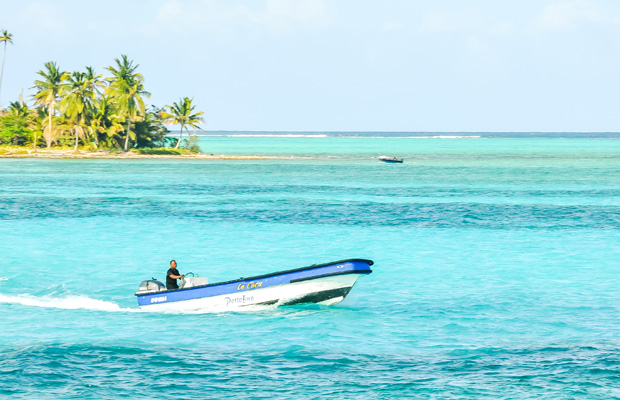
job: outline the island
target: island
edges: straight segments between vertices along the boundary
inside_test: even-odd
[[[82,71],[65,72],[54,62],[46,62],[43,69],[37,72],[38,78],[33,84],[32,106],[28,106],[22,95],[0,111],[0,157],[95,158],[178,157],[196,157],[219,158],[212,155],[201,155],[196,130],[202,129],[198,124],[203,122],[203,112],[197,111],[192,98],[184,97],[164,107],[146,106],[144,101],[151,96],[144,86],[144,78],[138,70],[139,65],[124,55],[115,59],[113,65],[106,68],[107,76],[100,75],[89,65]],[[180,126],[178,136],[172,136],[166,125]],[[182,138],[186,131],[189,138]]]

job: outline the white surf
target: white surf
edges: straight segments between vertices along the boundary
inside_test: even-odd
[[[27,306],[47,308],[66,309],[70,310],[81,309],[98,311],[119,312],[136,312],[140,309],[123,308],[114,302],[95,299],[86,296],[74,295],[68,295],[63,297],[41,296],[39,297],[26,294],[14,295],[10,295],[0,294],[0,303],[17,304]]]

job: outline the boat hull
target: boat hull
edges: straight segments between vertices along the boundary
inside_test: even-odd
[[[402,159],[398,159],[395,157],[382,156],[378,158],[381,162],[388,163],[403,163],[403,161]]]
[[[185,289],[167,291],[145,294],[137,294],[138,302],[142,309],[155,311],[178,310],[196,310],[209,309],[217,311],[221,310],[246,309],[264,306],[275,306],[314,303],[330,305],[337,304],[345,298],[360,276],[370,274],[372,261],[355,259],[336,262],[265,275]]]

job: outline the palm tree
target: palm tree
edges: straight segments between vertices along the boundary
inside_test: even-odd
[[[102,75],[96,74],[93,67],[87,66],[84,76],[88,90],[92,91],[95,97],[95,101],[93,102],[93,106],[90,121],[90,130],[93,135],[95,147],[98,148],[99,144],[98,137],[98,133],[99,125],[94,121],[97,119],[99,110],[98,100],[102,94],[100,90],[105,87],[105,83],[102,78]]]
[[[30,111],[28,107],[22,102],[18,101],[14,101],[9,104],[8,110],[11,115],[25,117],[29,115]]]
[[[89,87],[95,94],[100,96],[103,93],[99,90],[105,87],[105,82],[101,74],[96,74],[93,67],[87,66],[85,74],[85,78]]]
[[[114,108],[114,104],[110,100],[109,96],[103,96],[96,101],[96,106],[90,123],[98,147],[101,142],[106,147],[122,148],[122,139],[119,133],[123,131],[122,120]]]
[[[12,40],[13,35],[9,33],[8,32],[7,30],[3,30],[0,35],[0,43],[4,41],[4,52],[2,64],[2,67],[0,71],[0,92],[1,90],[2,80],[6,55],[6,47],[7,43],[9,43],[13,44],[13,38]]]
[[[52,141],[52,118],[55,112],[56,104],[61,96],[68,90],[68,86],[63,84],[69,77],[68,72],[62,72],[54,62],[48,62],[44,64],[47,71],[40,71],[36,72],[44,79],[35,81],[35,86],[32,87],[38,91],[35,95],[35,101],[37,105],[47,106],[48,110],[48,123],[47,130],[44,134],[46,140],[47,148],[50,149]]]
[[[145,105],[142,96],[149,97],[151,94],[145,91],[143,82],[144,80],[142,74],[135,72],[139,65],[134,65],[133,61],[129,61],[126,55],[122,55],[120,60],[115,58],[116,67],[110,67],[106,68],[114,75],[109,80],[110,84],[107,91],[117,105],[119,113],[124,117],[127,127],[124,146],[124,150],[128,152],[128,146],[131,133],[131,123],[137,120],[145,114]]]
[[[39,106],[31,110],[32,119],[33,141],[33,150],[36,152],[38,141],[37,133],[45,130],[44,126],[47,119],[47,109],[43,107]]]
[[[91,86],[86,74],[82,72],[76,71],[71,75],[67,84],[68,92],[67,96],[61,101],[60,106],[69,121],[75,136],[75,145],[74,150],[78,151],[78,142],[80,136],[86,138],[84,130],[91,130],[89,122],[95,102],[95,93]]]
[[[179,103],[173,103],[173,106],[166,105],[169,111],[163,111],[162,116],[168,124],[180,125],[181,128],[178,140],[174,149],[178,149],[181,142],[183,131],[185,129],[189,126],[195,129],[202,129],[196,124],[203,121],[203,117],[199,117],[205,113],[201,112],[193,113],[195,107],[192,103],[193,99],[186,97],[180,99]]]

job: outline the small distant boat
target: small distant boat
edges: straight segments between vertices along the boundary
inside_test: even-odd
[[[185,277],[181,289],[166,290],[164,284],[154,279],[142,282],[136,295],[140,308],[150,310],[159,310],[238,309],[249,306],[273,305],[277,306],[310,303],[333,305],[342,301],[347,295],[360,276],[370,274],[373,261],[364,259],[350,259],[317,265],[224,282],[208,284],[206,278]]]
[[[403,163],[403,159],[399,159],[395,157],[381,156],[380,155],[379,160],[386,163]]]

